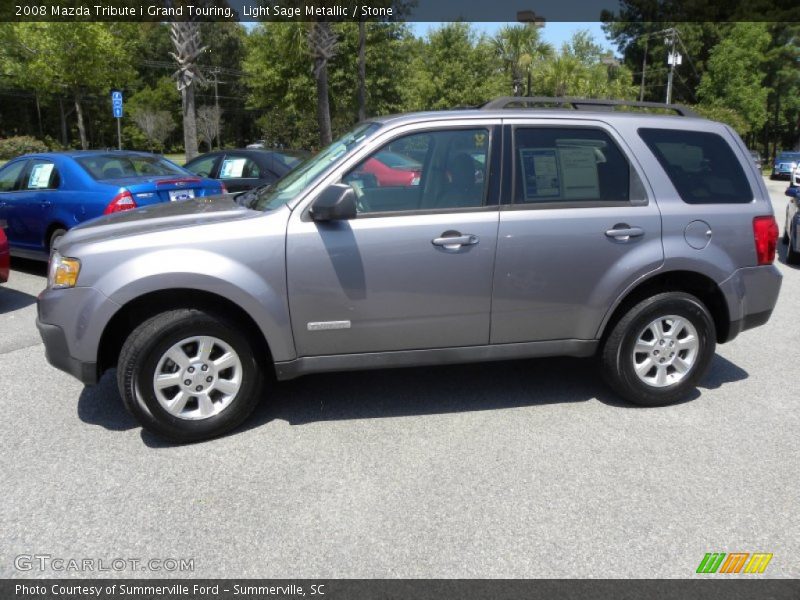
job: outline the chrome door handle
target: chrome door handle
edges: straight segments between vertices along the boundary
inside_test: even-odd
[[[625,224],[616,224],[613,228],[606,231],[605,234],[608,237],[613,238],[619,241],[627,241],[633,237],[638,237],[644,235],[644,230],[639,227],[632,227]]]
[[[433,245],[448,248],[456,248],[467,245],[476,245],[479,241],[478,235],[468,234],[463,235],[451,236],[435,238],[431,241]]]

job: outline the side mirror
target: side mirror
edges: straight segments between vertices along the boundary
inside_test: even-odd
[[[356,197],[355,192],[350,185],[342,184],[333,184],[323,190],[310,207],[309,214],[314,221],[330,221],[355,219],[357,215]]]
[[[798,190],[800,190],[800,188],[799,188],[791,186],[786,189],[785,194],[787,196],[788,196],[796,198],[798,197]]]

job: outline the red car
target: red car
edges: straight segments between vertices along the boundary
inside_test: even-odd
[[[10,254],[8,242],[3,228],[6,224],[0,221],[0,283],[6,282],[9,276],[10,260]]]
[[[377,185],[381,187],[403,187],[419,185],[421,173],[421,164],[408,157],[391,151],[382,151],[366,161],[360,170],[374,175],[377,181]]]

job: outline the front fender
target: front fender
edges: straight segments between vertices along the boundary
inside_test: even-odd
[[[189,300],[192,289],[215,294],[233,302],[244,310],[258,326],[268,343],[275,361],[295,359],[285,284],[284,260],[269,261],[269,265],[274,272],[262,275],[254,270],[250,265],[207,250],[192,248],[171,248],[152,251],[132,258],[118,265],[98,279],[94,286],[115,304],[121,307],[146,294],[173,289],[185,289]]]

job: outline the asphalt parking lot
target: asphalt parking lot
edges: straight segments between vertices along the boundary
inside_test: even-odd
[[[170,446],[142,431],[123,409],[111,376],[90,388],[47,365],[35,325],[35,297],[45,284],[43,264],[15,260],[9,283],[0,287],[0,432],[2,447],[0,531],[0,577],[83,575],[77,572],[16,570],[15,556],[37,554],[81,560],[194,558],[194,573],[112,572],[103,576],[292,577],[669,577],[691,577],[706,552],[773,552],[765,577],[800,577],[800,425],[798,369],[800,270],[785,265],[785,247],[780,244],[778,266],[785,276],[780,299],[770,322],[719,348],[711,370],[693,400],[667,408],[643,409],[621,404],[607,391],[590,360],[560,359],[313,376],[281,384],[242,429],[222,439],[188,446]],[[768,182],[782,230],[786,182]]]

